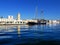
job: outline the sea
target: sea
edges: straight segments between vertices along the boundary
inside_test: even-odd
[[[47,24],[43,25],[41,24],[39,25],[0,25],[0,45],[60,45],[60,24]]]

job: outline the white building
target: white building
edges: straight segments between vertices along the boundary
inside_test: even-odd
[[[49,24],[59,24],[60,22],[60,21],[56,20],[49,20]]]
[[[20,13],[18,13],[17,18],[18,19],[14,19],[13,16],[8,16],[8,18],[0,18],[0,24],[27,24],[29,22],[37,22],[37,20],[21,20],[20,17]]]
[[[26,24],[26,22],[24,22],[21,20],[20,19],[20,13],[18,13],[17,18],[18,19],[14,19],[13,16],[8,16],[8,18],[0,18],[0,24]]]

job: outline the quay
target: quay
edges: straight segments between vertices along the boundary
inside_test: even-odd
[[[60,20],[51,20],[39,19],[41,20],[37,19],[38,20],[34,19],[28,20],[29,19],[23,20],[21,20],[20,17],[20,13],[17,14],[17,19],[14,19],[13,16],[8,16],[8,18],[0,18],[0,25],[20,25],[24,24],[22,25],[26,24],[24,25],[29,24],[57,24],[55,23],[60,24]]]

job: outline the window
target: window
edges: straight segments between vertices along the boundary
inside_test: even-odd
[[[21,21],[20,23],[22,23]]]
[[[10,22],[5,22],[8,23]]]
[[[19,23],[19,22],[18,21],[18,23]]]
[[[12,23],[14,22],[9,22]]]
[[[24,21],[23,23],[25,23]]]

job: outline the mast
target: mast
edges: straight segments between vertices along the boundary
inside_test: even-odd
[[[37,20],[38,11],[38,7],[36,5],[35,14],[35,19]]]
[[[44,17],[44,12],[45,11],[41,10],[41,19],[45,19],[44,18],[43,15]]]
[[[37,21],[38,17],[38,3],[41,1],[37,0],[36,0],[36,4],[35,13],[35,18]]]

